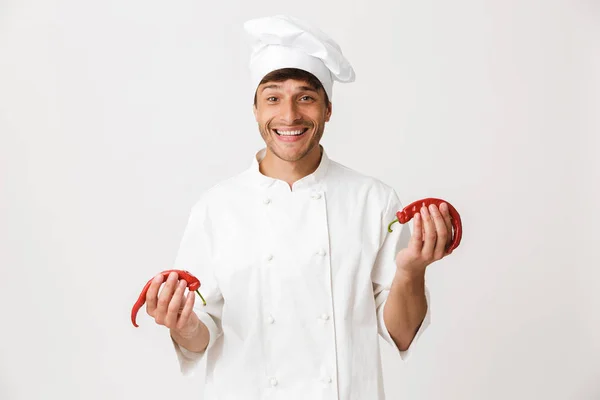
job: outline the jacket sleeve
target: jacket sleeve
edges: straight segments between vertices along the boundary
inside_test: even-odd
[[[202,352],[193,352],[181,346],[171,338],[180,368],[181,374],[186,375],[192,374],[222,334],[221,318],[223,305],[223,300],[211,263],[209,235],[210,223],[204,203],[200,200],[193,208],[186,226],[175,261],[175,268],[189,271],[199,279],[201,283],[199,291],[205,299],[206,306],[197,294],[194,304],[194,311],[201,321],[208,329],[210,337],[207,348]]]
[[[402,249],[408,246],[411,234],[408,224],[399,224],[397,221],[391,228],[394,232],[388,233],[388,224],[396,218],[396,212],[401,210],[403,207],[395,191],[392,190],[383,213],[383,220],[381,221],[382,237],[381,246],[377,255],[372,274],[373,289],[374,291],[377,317],[378,332],[386,342],[390,344],[398,353],[402,360],[408,360],[419,340],[430,323],[431,313],[429,291],[426,284],[425,289],[425,294],[428,306],[426,314],[415,336],[408,349],[404,351],[400,351],[391,337],[385,323],[383,316],[383,312],[396,271],[396,266],[395,259],[398,252]]]

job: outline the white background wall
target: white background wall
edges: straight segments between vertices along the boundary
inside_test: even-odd
[[[0,0],[0,305],[0,399],[145,399],[200,398],[201,377],[181,378],[166,329],[155,325],[142,311],[139,329],[133,328],[128,315],[144,282],[173,261],[191,206],[205,188],[246,168],[262,143],[252,116],[243,21],[282,12],[310,19],[336,38],[355,67],[358,81],[334,87],[334,114],[322,142],[333,159],[393,185],[405,203],[427,196],[444,197],[461,210],[465,232],[461,247],[453,255],[431,266],[427,277],[432,296],[433,323],[410,362],[404,364],[383,346],[386,391],[390,399],[457,400],[553,399],[600,399],[600,302],[599,217],[600,5],[596,1],[520,0],[399,1],[381,0],[280,2],[275,0],[207,2],[186,0],[157,1]]]

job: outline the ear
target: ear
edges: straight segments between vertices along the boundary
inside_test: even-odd
[[[326,113],[325,122],[329,122],[332,112],[332,104],[333,103],[329,102],[326,109]]]

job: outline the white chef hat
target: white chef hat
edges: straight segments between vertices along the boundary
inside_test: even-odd
[[[311,73],[319,79],[330,99],[332,98],[332,89],[334,80],[341,82],[353,82],[355,78],[355,73],[351,65],[342,53],[340,46],[322,31],[306,22],[290,16],[278,15],[277,16],[254,19],[246,22],[243,26],[250,38],[252,48],[252,52],[249,65],[250,69],[252,88],[254,92],[265,75],[275,70],[283,68],[298,68]]]

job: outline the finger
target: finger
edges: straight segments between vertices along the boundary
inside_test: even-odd
[[[187,323],[192,313],[195,300],[195,293],[190,291],[187,296],[183,309],[179,318],[177,322],[177,329],[182,329]]]
[[[427,259],[431,259],[433,256],[433,251],[435,246],[436,240],[436,235],[435,226],[433,221],[426,207],[423,206],[420,211],[422,216],[423,222],[424,232],[425,238],[421,254]]]
[[[157,301],[158,293],[159,289],[163,282],[163,278],[162,274],[157,274],[154,278],[146,293],[146,311],[149,315],[153,317],[157,306]]]
[[[451,239],[453,234],[452,219],[450,212],[449,207],[446,203],[441,203],[441,204],[439,208],[442,215],[448,234],[448,241],[452,240]]]
[[[437,260],[441,259],[444,255],[448,236],[447,228],[443,218],[440,212],[436,206],[432,204],[429,208],[430,213],[432,217],[435,226],[436,232],[436,244],[434,250],[434,259]]]
[[[413,224],[413,232],[410,239],[409,243],[409,247],[411,247],[416,253],[420,254],[423,244],[423,236],[422,219],[420,214],[416,213],[413,218],[414,223]]]
[[[178,274],[175,272],[171,272],[168,277],[165,284],[158,297],[156,310],[155,313],[155,319],[156,323],[163,325],[167,314],[168,308],[169,303],[170,303],[178,281]]]
[[[186,281],[184,280],[179,281],[175,291],[170,302],[169,303],[166,316],[165,317],[164,325],[169,328],[173,328],[176,326],[178,317],[181,309],[183,306],[183,301],[184,293],[186,286]]]

